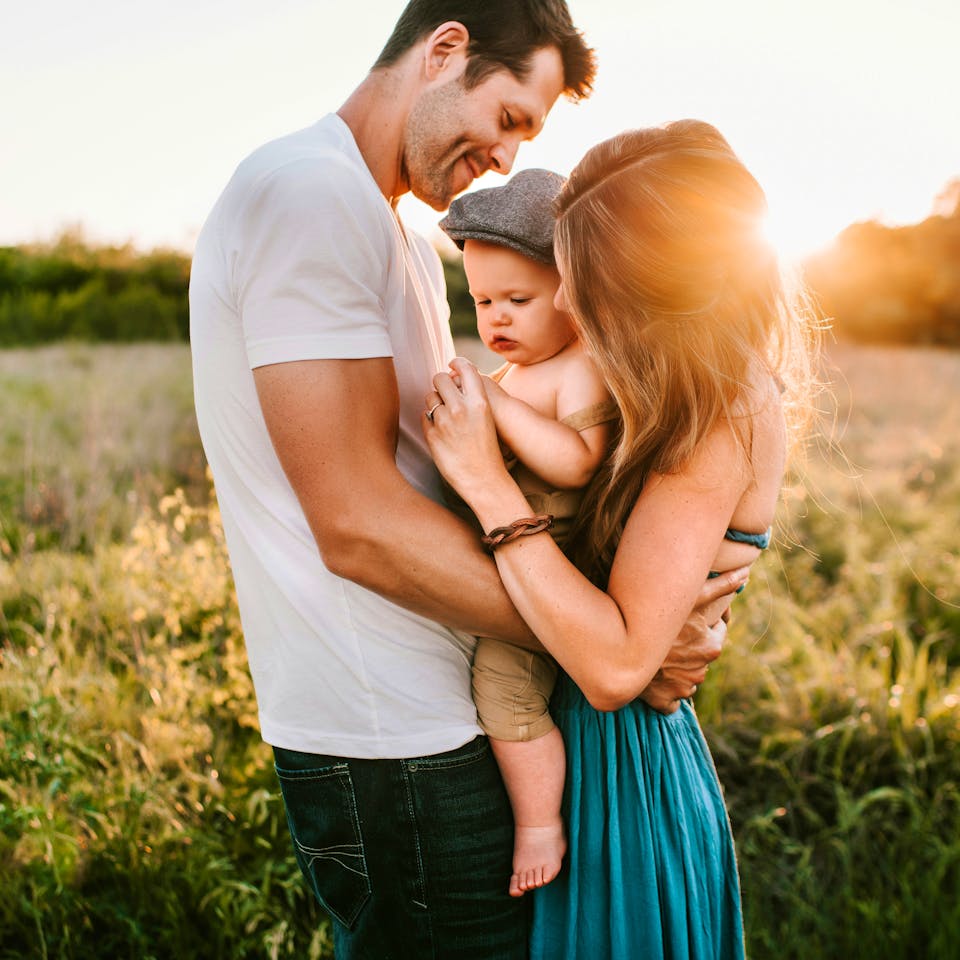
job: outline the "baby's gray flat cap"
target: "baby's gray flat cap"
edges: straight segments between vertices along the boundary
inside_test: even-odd
[[[474,239],[509,247],[528,257],[547,264],[554,264],[553,237],[555,219],[553,205],[565,181],[559,174],[543,169],[534,168],[520,171],[502,186],[474,191],[453,200],[447,216],[438,224],[462,250],[467,239]]]

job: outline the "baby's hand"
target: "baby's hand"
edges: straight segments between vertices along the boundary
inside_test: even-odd
[[[481,375],[481,379],[487,399],[494,411],[498,403],[510,395],[495,381],[489,375]]]
[[[510,403],[517,403],[501,385],[486,375],[481,375],[481,381],[484,389],[487,402],[499,431],[503,429],[503,418],[509,416]]]
[[[473,362],[466,358],[458,356],[452,359],[448,366],[449,376],[458,389],[462,390],[462,379],[461,370],[471,368],[479,372]]]
[[[503,399],[510,395],[495,381],[485,374],[480,374],[481,382],[484,388],[486,398],[495,416],[498,408],[502,403]],[[449,369],[450,376],[457,388],[462,390],[462,381],[460,368],[468,366],[475,368],[474,364],[465,358],[458,357],[450,362]]]

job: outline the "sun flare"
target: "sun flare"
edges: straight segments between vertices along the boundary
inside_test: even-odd
[[[801,204],[776,206],[771,202],[770,210],[762,226],[764,235],[777,254],[781,262],[787,265],[796,264],[830,244],[842,227],[827,222],[819,209],[805,209]]]

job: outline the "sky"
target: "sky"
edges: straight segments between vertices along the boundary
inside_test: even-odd
[[[190,250],[205,216],[238,162],[261,142],[308,125],[340,105],[376,58],[404,4],[387,0],[109,0],[0,0],[0,245],[50,240],[64,228],[81,226],[89,241]],[[930,214],[935,197],[960,171],[960,74],[956,58],[960,2],[948,0],[568,0],[575,21],[597,51],[600,65],[594,96],[578,105],[559,101],[538,141],[522,146],[515,169],[542,165],[566,174],[590,145],[621,130],[692,116],[715,123],[767,191],[771,210],[769,234],[789,258],[814,251],[850,223],[871,218],[892,224],[915,222]],[[438,214],[408,196],[399,208],[407,222],[436,240]],[[488,173],[478,186],[491,186],[499,177]]]

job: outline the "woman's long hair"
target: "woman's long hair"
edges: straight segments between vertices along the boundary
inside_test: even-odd
[[[688,119],[659,127],[626,132],[591,148],[571,174],[558,199],[555,245],[567,305],[581,336],[619,406],[622,424],[614,449],[587,492],[572,542],[574,560],[594,581],[604,584],[626,520],[649,474],[680,470],[707,434],[723,419],[733,428],[749,463],[751,412],[759,408],[754,389],[758,370],[766,370],[782,384],[787,411],[804,409],[814,328],[805,309],[787,290],[776,257],[761,233],[767,205],[763,191],[715,127]]]

